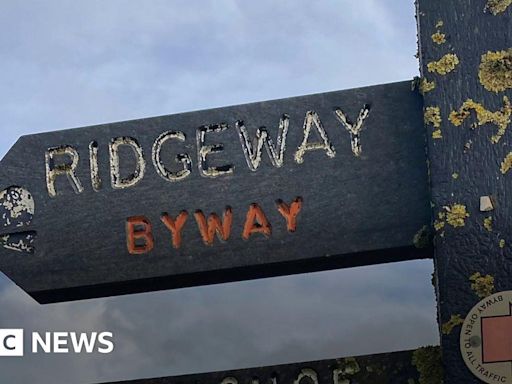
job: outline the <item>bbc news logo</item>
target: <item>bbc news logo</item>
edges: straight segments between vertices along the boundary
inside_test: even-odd
[[[110,332],[94,332],[88,333],[66,332],[46,332],[42,333],[36,332],[32,332],[31,343],[31,351],[33,354],[42,353],[50,354],[83,353],[92,353],[97,352],[103,354],[107,354],[112,353],[114,349],[113,334]],[[24,356],[24,329],[0,329],[0,356]]]
[[[23,347],[23,329],[0,329],[0,356],[23,356],[24,352]]]

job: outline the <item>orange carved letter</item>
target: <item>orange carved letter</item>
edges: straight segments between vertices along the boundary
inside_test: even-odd
[[[153,249],[154,245],[154,241],[152,233],[152,226],[150,222],[146,217],[142,216],[137,216],[128,218],[126,223],[127,245],[128,250],[130,254],[143,254],[149,252]],[[137,244],[137,240],[144,240],[143,244]]]
[[[226,207],[225,211],[223,215],[223,220],[221,221],[217,214],[213,213],[212,212],[209,216],[207,221],[202,211],[199,210],[195,212],[194,216],[198,225],[204,243],[208,245],[212,245],[214,241],[215,234],[217,234],[218,238],[223,241],[227,241],[230,236],[231,229],[232,223],[232,211],[230,207]]]
[[[290,206],[289,206],[281,200],[277,200],[278,209],[279,213],[286,219],[287,225],[287,230],[290,232],[295,232],[297,224],[296,221],[297,216],[301,210],[302,206],[302,201],[303,201],[301,197],[296,197],[293,201]]]
[[[186,221],[187,221],[188,215],[187,211],[181,211],[179,215],[177,216],[175,220],[167,213],[162,213],[161,220],[167,228],[171,231],[172,237],[172,243],[174,248],[176,249],[180,248],[181,244],[182,237],[181,236],[181,232],[184,226]]]
[[[248,211],[246,219],[242,236],[246,241],[254,233],[261,233],[267,236],[271,236],[271,227],[263,211],[257,203],[252,203]]]

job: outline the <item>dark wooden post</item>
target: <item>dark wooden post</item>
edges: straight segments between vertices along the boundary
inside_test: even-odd
[[[425,122],[427,126],[433,213],[436,231],[435,278],[438,298],[439,320],[442,336],[441,342],[445,372],[445,383],[481,383],[465,365],[459,347],[461,321],[481,299],[493,293],[512,289],[512,217],[512,132],[508,132],[512,110],[508,98],[512,98],[512,6],[505,0],[417,0],[417,14],[419,33],[419,52],[422,76],[420,88],[424,94]]]

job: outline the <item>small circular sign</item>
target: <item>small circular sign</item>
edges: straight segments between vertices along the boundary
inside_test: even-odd
[[[463,323],[460,336],[460,348],[463,359],[472,373],[481,380],[487,383],[499,383],[512,384],[512,291],[503,291],[492,295],[480,301],[468,314]]]

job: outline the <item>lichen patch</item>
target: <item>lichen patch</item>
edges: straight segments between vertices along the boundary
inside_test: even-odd
[[[459,110],[451,112],[448,118],[451,123],[456,126],[460,126],[465,120],[471,116],[471,111],[475,111],[477,120],[477,126],[481,126],[487,124],[495,124],[498,128],[497,133],[491,136],[491,142],[495,144],[498,143],[505,133],[511,121],[512,111],[512,106],[508,97],[504,96],[503,101],[504,105],[502,109],[494,112],[489,111],[481,104],[476,102],[471,99],[467,99],[459,109]]]
[[[450,225],[455,228],[457,227],[461,227],[465,225],[465,220],[471,215],[467,211],[466,206],[461,204],[454,204],[451,206],[447,206],[443,208],[446,210],[446,222]]]
[[[442,383],[443,373],[442,356],[440,347],[426,346],[428,347],[421,347],[413,352],[412,363],[416,368],[419,374],[419,384],[437,384]]]
[[[498,14],[503,12],[512,4],[512,0],[488,0],[488,1],[485,7],[485,11],[488,11],[494,15],[498,15]]]
[[[493,218],[491,216],[484,218],[483,224],[484,228],[489,232],[492,232],[493,228]]]
[[[442,119],[440,109],[439,107],[430,106],[425,108],[424,115],[424,121],[426,125],[431,125],[435,128],[431,135],[435,139],[442,139],[442,133],[440,127],[441,127]]]
[[[446,41],[446,36],[445,34],[440,32],[441,31],[438,31],[432,35],[431,36],[432,41],[437,44],[440,45],[444,44]]]
[[[445,75],[453,71],[457,66],[460,62],[456,54],[449,53],[445,55],[440,59],[438,61],[434,61],[427,64],[427,68],[429,72],[433,72],[437,73],[441,75]]]
[[[475,292],[478,297],[483,298],[487,297],[494,293],[495,288],[494,285],[494,277],[490,275],[483,276],[479,271],[469,277],[471,284],[471,289]]]
[[[512,47],[507,50],[493,52],[489,51],[481,57],[481,62],[479,68],[479,74],[478,74],[480,82],[486,90],[498,93],[512,88]]]
[[[443,324],[442,325],[441,330],[444,335],[449,335],[455,327],[460,325],[464,323],[464,319],[461,318],[460,314],[455,314],[457,315],[451,315],[451,319]]]
[[[429,81],[425,78],[422,78],[419,83],[419,87],[420,93],[424,95],[425,94],[435,89],[436,85],[434,81]]]
[[[501,163],[501,165],[500,169],[502,174],[506,174],[512,167],[512,152],[510,152],[504,159]]]

